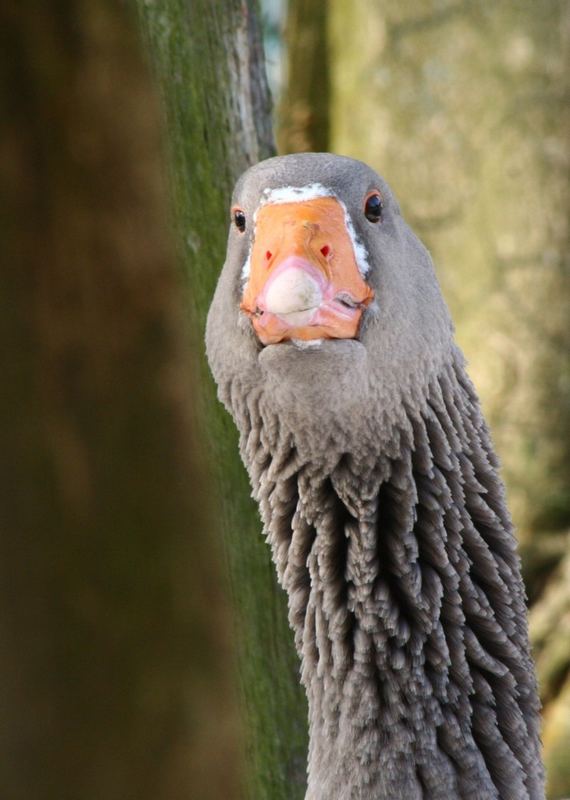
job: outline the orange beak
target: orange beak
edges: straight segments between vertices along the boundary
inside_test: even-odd
[[[244,291],[240,308],[251,317],[255,332],[263,344],[273,344],[290,339],[311,340],[323,338],[356,338],[363,310],[373,299],[374,293],[362,277],[357,264],[353,244],[346,226],[344,209],[334,197],[321,197],[301,202],[271,204],[261,207],[257,214],[255,238],[250,260],[250,275]]]

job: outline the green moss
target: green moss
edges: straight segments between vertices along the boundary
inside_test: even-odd
[[[235,78],[240,49],[256,32],[256,5],[235,0],[184,2],[180,0],[139,0],[139,10],[166,110],[171,186],[180,259],[187,280],[189,316],[197,331],[201,352],[206,315],[224,257],[230,193],[235,180],[251,161],[271,155],[267,132],[270,128],[268,99],[263,84],[253,78],[254,95],[240,98],[254,118],[244,119],[239,116],[236,92],[245,91],[246,82]],[[215,398],[215,390],[203,356],[201,370],[203,403],[207,419],[215,494],[220,500],[230,580],[236,608],[235,636],[240,648],[240,680],[246,714],[246,749],[249,762],[247,796],[261,800],[293,800],[304,796],[306,745],[306,706],[298,678],[298,664],[286,618],[286,600],[276,582],[268,548],[263,540],[257,511],[251,499],[248,481],[238,456],[237,437],[233,425]]]

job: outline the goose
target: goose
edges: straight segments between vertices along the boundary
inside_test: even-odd
[[[273,157],[252,167],[238,180],[233,196],[227,253],[206,322],[206,351],[220,397],[239,429],[240,447],[280,583],[285,591],[309,709],[309,741],[306,800],[540,800],[545,796],[539,733],[539,701],[529,647],[525,598],[515,538],[496,457],[428,252],[404,221],[396,198],[385,181],[363,162],[323,152]]]

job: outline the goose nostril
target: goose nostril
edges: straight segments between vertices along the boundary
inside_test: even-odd
[[[269,261],[271,260],[272,256],[272,255],[271,251],[267,250],[265,256],[266,260]]]
[[[330,252],[330,248],[328,245],[324,245],[320,250],[321,254],[326,258],[328,257],[331,251]]]

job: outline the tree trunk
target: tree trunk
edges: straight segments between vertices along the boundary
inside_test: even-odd
[[[550,576],[554,582],[540,606],[559,596],[560,577],[555,570],[565,549],[564,537],[570,526],[570,377],[568,354],[570,346],[570,272],[569,267],[570,151],[567,134],[570,127],[570,8],[558,0],[495,4],[406,0],[398,4],[371,4],[362,0],[333,0],[329,9],[332,76],[331,145],[334,150],[373,163],[395,187],[405,213],[432,252],[448,300],[503,463],[511,507],[518,526],[530,599],[536,599]],[[558,627],[546,627],[534,646],[543,699],[553,705],[570,669],[570,652]],[[562,766],[569,758],[567,731],[561,727],[550,736],[551,720],[563,717],[546,708],[545,755],[553,797],[570,794],[567,770]]]
[[[192,0],[139,0],[139,9],[166,110],[172,185],[180,254],[187,281],[189,307],[201,331],[225,253],[231,188],[237,176],[250,164],[272,154],[273,146],[261,44],[255,0]],[[207,432],[216,467],[216,492],[220,498],[229,570],[237,611],[235,627],[240,647],[240,674],[246,712],[246,747],[248,755],[248,796],[257,800],[293,800],[304,796],[306,751],[306,701],[299,685],[298,664],[287,622],[285,597],[276,584],[268,548],[260,534],[261,528],[256,509],[249,496],[249,483],[238,457],[237,436],[233,425],[215,398],[215,389],[203,358],[202,365],[203,403],[207,417]]]
[[[524,570],[531,603],[540,598],[530,616],[541,691],[545,704],[545,750],[552,798],[570,795],[567,710],[569,697],[570,647],[560,627],[570,596],[564,589],[569,560],[570,482],[569,262],[570,156],[567,133],[570,127],[570,17],[568,3],[552,0],[506,4],[404,0],[397,4],[372,4],[363,0],[334,0],[326,5],[327,25],[317,25],[312,0],[290,0],[287,27],[289,73],[282,106],[280,143],[284,151],[316,148],[307,124],[318,107],[306,76],[313,75],[316,53],[323,53],[320,78],[329,92],[327,149],[369,162],[392,182],[406,216],[432,251],[449,304],[504,465],[510,502],[520,533]],[[299,123],[295,138],[291,133],[292,124]],[[313,110],[299,116],[296,108]]]
[[[521,529],[564,530],[570,523],[570,500],[566,488],[570,480],[570,375],[568,369],[570,290],[568,282],[570,151],[568,144],[570,72],[570,16],[568,4],[555,0],[486,6],[475,3],[407,0],[393,7],[372,6],[364,0],[334,0],[330,7],[333,86],[331,143],[335,150],[372,162],[393,183],[407,215],[433,253],[449,303],[503,461],[512,509]]]
[[[0,13],[0,90],[4,102],[0,128],[1,191],[0,352],[2,387],[0,394],[1,477],[0,481],[0,796],[12,800],[219,800],[238,797],[237,725],[230,680],[229,620],[222,595],[216,531],[207,512],[207,482],[196,427],[181,287],[166,228],[159,139],[159,112],[136,37],[136,23],[113,1],[49,0],[29,11],[26,4],[9,3]]]
[[[285,34],[286,46],[286,76],[279,111],[278,140],[280,153],[306,152],[327,152],[329,148],[331,73],[329,58],[329,44],[326,36],[329,16],[329,4],[320,0],[290,0],[287,4],[287,18]]]

